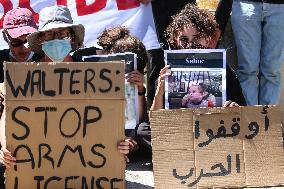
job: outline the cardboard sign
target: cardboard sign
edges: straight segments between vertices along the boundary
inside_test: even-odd
[[[163,110],[151,112],[150,120],[152,131],[153,158],[154,172],[155,188],[159,189],[170,188],[175,189],[215,187],[253,187],[276,186],[284,184],[284,154],[281,121],[281,112],[279,107],[257,106],[248,107],[201,109],[197,109]]]
[[[124,63],[63,63],[53,64],[41,63],[37,64],[29,63],[6,63],[6,80],[5,87],[7,96],[6,103],[6,129],[7,147],[17,157],[17,164],[7,171],[6,187],[16,189],[27,188],[31,189],[52,188],[115,188],[124,189],[124,175],[125,165],[124,158],[117,149],[118,142],[124,138]]]
[[[281,86],[282,90],[280,100],[280,106],[282,109],[283,111],[284,109],[284,77],[281,77],[282,81],[281,82]],[[284,110],[282,113],[282,124],[284,124]],[[284,66],[282,66],[281,73],[284,73]],[[283,130],[283,135],[284,133],[284,128]]]

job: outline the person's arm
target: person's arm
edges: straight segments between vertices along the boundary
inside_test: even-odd
[[[6,149],[6,143],[5,126],[5,106],[3,112],[3,113],[0,119],[0,140],[1,144],[0,157],[0,163],[4,164],[6,168],[9,168],[13,166],[16,162],[16,158],[12,156],[12,153]]]
[[[220,29],[222,34],[224,33],[228,20],[229,20],[232,8],[233,0],[220,0],[217,8],[215,13],[215,17]]]
[[[147,108],[145,95],[146,93],[146,89],[143,85],[143,87],[138,87],[138,98],[139,114],[139,123],[140,123],[146,120],[147,118]]]
[[[143,79],[144,81],[144,75],[138,71],[136,70],[131,72],[126,76],[127,82],[131,83],[137,86],[138,90],[138,104],[139,124],[147,118],[147,110],[145,94],[146,94],[146,90],[144,86]]]
[[[163,109],[163,100],[165,84],[165,80],[164,82],[165,77],[169,76],[170,74],[170,67],[171,66],[167,65],[160,71],[160,74],[158,79],[158,83],[154,99],[152,105],[150,109],[151,111],[156,110]]]
[[[135,151],[138,150],[139,147],[136,141],[130,137],[126,137],[125,139],[119,142],[117,149],[118,149],[120,153],[124,155],[126,163],[127,162],[129,162],[129,160],[127,156],[126,155]]]
[[[239,107],[239,103],[238,105],[237,103],[230,100],[226,101],[223,105],[223,107]]]
[[[0,119],[0,140],[1,146],[2,148],[6,148],[6,143],[5,128],[5,109],[2,110],[2,115]]]
[[[5,130],[5,117],[4,100],[4,87],[3,83],[0,83],[0,141],[1,147],[5,147],[6,149],[6,145]]]

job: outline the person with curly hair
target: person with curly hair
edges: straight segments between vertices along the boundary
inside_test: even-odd
[[[215,19],[214,15],[207,10],[200,9],[194,4],[187,4],[181,12],[174,16],[172,21],[168,27],[165,33],[168,42],[171,49],[209,49],[216,48],[220,36],[220,32],[218,24]],[[227,90],[227,99],[234,101],[233,103],[225,103],[226,106],[231,105],[239,104],[240,105],[246,105],[241,90],[240,85],[236,76],[227,65],[227,72],[226,76],[227,84],[226,88]],[[164,105],[163,101],[164,91],[164,78],[170,75],[170,69],[168,65],[161,69],[154,100],[151,109],[152,110],[162,109]]]
[[[108,54],[118,53],[131,52],[137,54],[137,68],[140,73],[144,73],[144,69],[148,61],[149,61],[148,58],[145,46],[144,45],[138,38],[130,34],[130,32],[127,28],[122,26],[118,26],[118,27],[111,28],[104,31],[98,38],[98,44],[102,47],[104,52]]]
[[[213,14],[206,10],[198,8],[195,4],[187,4],[181,12],[174,16],[173,20],[167,28],[165,34],[168,43],[171,49],[198,49],[215,48],[217,44],[218,40],[220,36],[220,32],[218,28],[218,25]]]
[[[139,123],[145,120],[147,116],[147,110],[145,97],[146,89],[143,82],[144,78],[144,70],[148,60],[146,49],[142,42],[136,37],[131,35],[128,29],[125,27],[118,26],[118,27],[111,28],[104,31],[98,38],[98,43],[103,49],[103,53],[106,54],[120,53],[129,52],[137,54],[137,69],[127,74],[126,78],[128,82],[137,86],[138,90],[138,95],[139,117]]]
[[[130,151],[134,151],[138,149],[139,145],[139,151],[144,155],[151,154],[151,144],[149,143],[150,139],[150,133],[148,133],[149,129],[143,127],[150,124],[147,124],[148,118],[146,102],[145,93],[146,95],[146,89],[143,82],[144,80],[144,70],[146,65],[149,61],[147,52],[145,47],[141,41],[136,37],[131,35],[128,29],[125,27],[118,26],[113,28],[107,29],[102,33],[100,37],[98,37],[98,43],[103,49],[103,54],[108,54],[130,52],[137,54],[137,70],[132,71],[126,76],[127,82],[128,82],[137,86],[138,90],[139,123],[135,129],[135,137],[134,135],[135,142],[133,139],[132,141],[134,145],[130,146]]]

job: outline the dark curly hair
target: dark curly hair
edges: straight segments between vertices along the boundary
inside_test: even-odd
[[[213,14],[212,14],[207,10],[202,9],[198,8],[195,4],[189,3],[182,9],[180,13],[177,14],[172,17],[172,21],[165,31],[165,36],[170,47],[174,49],[178,48],[176,41],[179,34],[182,30],[183,30],[184,26],[188,26],[190,25],[195,27],[197,31],[198,38],[202,38],[203,37],[207,38],[211,38],[216,35],[216,28],[218,28],[218,25]]]
[[[124,27],[118,26],[120,27],[116,27],[105,30],[98,39],[98,45],[102,46],[104,50],[108,53],[116,53],[131,52],[137,54],[137,68],[142,74],[144,71],[144,69],[148,61],[148,57],[145,46],[144,45],[139,39],[131,35],[129,31],[126,27]]]

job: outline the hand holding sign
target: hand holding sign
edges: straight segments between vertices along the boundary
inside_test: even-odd
[[[11,168],[14,164],[15,166],[16,160],[16,158],[12,156],[11,152],[7,150],[8,149],[2,147],[0,151],[0,163],[4,164],[6,168]]]
[[[137,70],[136,70],[134,71],[133,71],[127,74],[126,77],[127,82],[137,85],[138,89],[145,86],[143,84],[144,75]]]
[[[165,92],[165,78],[171,75],[170,65],[166,65],[163,69],[161,69],[158,80],[158,83],[153,103],[151,107],[151,110],[155,110],[162,109],[163,107],[163,96]]]

